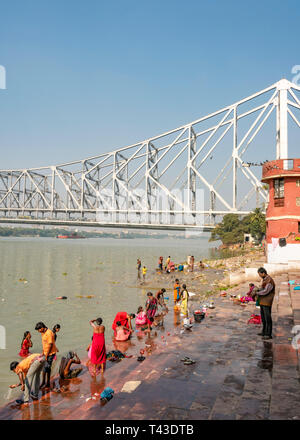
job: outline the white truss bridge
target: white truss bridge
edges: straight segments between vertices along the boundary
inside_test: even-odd
[[[267,192],[260,180],[261,167],[253,170],[245,165],[247,155],[259,133],[267,126],[273,131],[276,148],[276,158],[288,159],[288,117],[300,128],[300,123],[296,113],[300,110],[299,87],[283,78],[273,85],[229,106],[175,129],[135,144],[93,157],[58,165],[27,169],[0,170],[0,223],[22,223],[133,228],[170,229],[180,230],[201,228],[205,230],[213,229],[217,217],[230,213],[246,215],[256,206],[262,206],[267,200]],[[261,157],[262,150],[255,151],[255,157]],[[275,123],[270,124],[273,113]]]

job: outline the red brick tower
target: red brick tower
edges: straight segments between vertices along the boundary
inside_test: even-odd
[[[267,225],[266,230],[267,252],[268,263],[287,263],[290,261],[300,261],[300,159],[278,159],[264,164],[262,174],[262,182],[269,184],[269,200],[266,213],[266,217]]]

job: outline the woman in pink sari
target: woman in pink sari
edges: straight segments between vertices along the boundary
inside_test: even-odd
[[[155,317],[157,310],[158,306],[158,302],[151,292],[148,292],[147,295],[148,298],[146,302],[146,311],[147,317],[148,319],[153,318]]]
[[[101,367],[101,372],[104,373],[104,368],[106,361],[106,352],[104,332],[105,332],[105,328],[102,324],[102,319],[98,318],[90,321],[90,325],[94,328],[93,339],[91,349],[91,362],[94,366],[94,374],[96,377],[96,369],[99,368],[99,364]]]

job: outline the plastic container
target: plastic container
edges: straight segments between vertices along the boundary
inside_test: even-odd
[[[200,322],[204,319],[205,315],[205,313],[200,311],[194,311],[194,318],[195,322]]]

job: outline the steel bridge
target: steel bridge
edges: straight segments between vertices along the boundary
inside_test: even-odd
[[[171,229],[181,230],[201,228],[208,231],[213,228],[217,218],[229,213],[246,215],[256,206],[264,206],[267,200],[267,191],[260,181],[260,169],[253,170],[245,162],[245,155],[254,140],[267,124],[273,112],[276,120],[273,129],[276,158],[288,159],[288,116],[292,119],[299,129],[300,123],[296,113],[300,108],[299,87],[283,78],[271,86],[229,106],[180,127],[135,144],[93,157],[67,163],[39,168],[0,170],[0,223],[16,223],[134,228]]]

